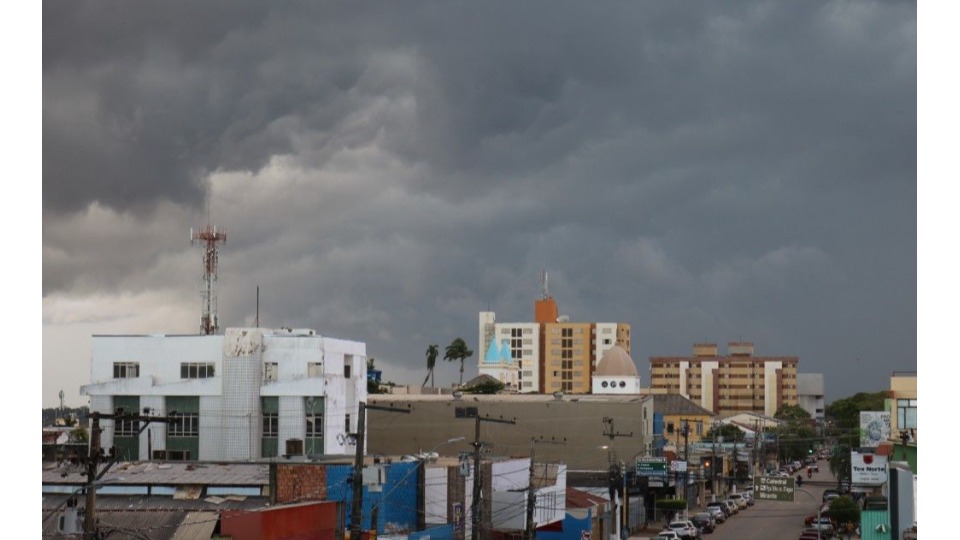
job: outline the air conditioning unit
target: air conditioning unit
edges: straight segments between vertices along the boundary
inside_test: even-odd
[[[286,449],[285,456],[300,456],[304,454],[304,443],[302,439],[286,439]]]

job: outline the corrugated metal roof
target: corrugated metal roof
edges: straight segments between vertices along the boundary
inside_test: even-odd
[[[196,485],[265,486],[269,485],[269,463],[240,463],[168,462],[135,461],[117,463],[103,478],[103,483],[122,485]],[[56,484],[81,485],[86,482],[86,472],[79,467],[66,465],[51,467],[44,466],[42,478],[43,484]]]

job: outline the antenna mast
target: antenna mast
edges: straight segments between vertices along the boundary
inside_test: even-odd
[[[198,245],[204,249],[203,262],[203,274],[201,290],[202,306],[201,324],[200,329],[202,335],[216,334],[219,329],[217,311],[216,285],[218,273],[218,257],[219,249],[218,245],[226,241],[226,231],[208,223],[205,227],[195,231],[191,228],[190,232],[192,245]]]
[[[540,271],[541,295],[541,299],[545,299],[549,298],[548,283],[548,272],[544,271]]]

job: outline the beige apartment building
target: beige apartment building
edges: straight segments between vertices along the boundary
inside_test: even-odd
[[[692,356],[650,357],[651,373],[650,386],[653,393],[679,394],[721,416],[750,412],[772,416],[783,405],[798,405],[797,373],[798,357],[794,356],[763,357],[755,355],[753,342],[728,342],[727,355],[721,356],[715,343],[694,343]]]
[[[479,342],[478,373],[488,375],[504,383],[507,389],[521,393],[553,393],[590,394],[592,389],[592,376],[603,353],[618,345],[629,354],[631,349],[630,325],[625,323],[571,322],[561,315],[553,297],[546,294],[534,302],[534,322],[497,322],[495,312],[479,312]]]

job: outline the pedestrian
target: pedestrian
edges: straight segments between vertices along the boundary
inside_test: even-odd
[[[854,529],[854,524],[851,522],[847,522],[846,524],[847,540],[851,540],[852,538],[853,533]]]

